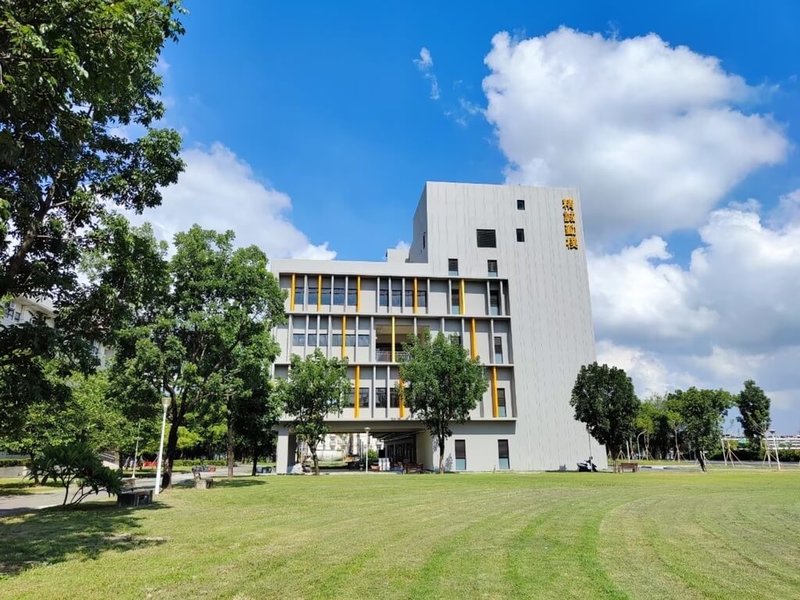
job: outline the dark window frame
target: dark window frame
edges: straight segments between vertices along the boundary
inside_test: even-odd
[[[476,229],[477,247],[482,248],[497,248],[496,230],[494,229]]]

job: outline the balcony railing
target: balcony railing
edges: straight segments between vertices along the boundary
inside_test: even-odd
[[[392,362],[392,352],[389,350],[376,350],[376,362]],[[395,351],[395,362],[401,362],[407,360],[409,356],[407,352],[403,351]]]

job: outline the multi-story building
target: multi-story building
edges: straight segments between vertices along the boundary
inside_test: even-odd
[[[332,433],[366,432],[383,440],[383,452],[393,461],[417,462],[433,469],[438,462],[438,449],[425,429],[403,405],[398,369],[407,337],[425,330],[454,336],[486,366],[490,387],[465,424],[455,425],[444,450],[448,469],[469,471],[571,469],[592,453],[598,466],[606,467],[605,451],[574,418],[569,399],[580,366],[596,360],[579,198],[576,189],[429,182],[425,186],[413,220],[413,239],[409,248],[388,250],[386,262],[274,260],[271,266],[288,295],[286,302],[287,324],[275,330],[282,352],[275,365],[275,376],[286,377],[291,354],[304,356],[319,348],[327,355],[348,358],[353,394],[342,414],[328,416]],[[296,443],[288,417],[280,423],[277,456],[277,472],[289,471],[295,458]]]

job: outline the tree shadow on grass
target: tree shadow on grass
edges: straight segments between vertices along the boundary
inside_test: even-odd
[[[239,488],[263,485],[267,484],[266,477],[240,477],[242,476],[231,479],[223,478],[214,478],[214,487],[235,488]]]
[[[166,538],[140,536],[133,531],[141,526],[139,522],[146,512],[168,508],[159,504],[133,509],[88,503],[71,509],[51,508],[0,518],[0,581],[5,577],[17,574],[31,567],[61,562],[68,559],[94,559],[104,552],[110,550],[124,551],[164,543]]]

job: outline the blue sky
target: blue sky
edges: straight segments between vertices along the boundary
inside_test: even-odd
[[[258,242],[271,255],[380,260],[386,249],[410,237],[410,220],[425,180],[580,185],[590,249],[589,260],[599,357],[627,368],[642,395],[697,384],[736,389],[745,377],[755,377],[774,397],[777,425],[790,432],[800,431],[800,378],[793,367],[800,358],[800,321],[793,309],[800,291],[800,175],[797,148],[800,131],[800,4],[793,2],[675,2],[660,6],[639,2],[480,3],[362,2],[187,2],[186,36],[163,52],[167,124],[182,130],[189,169],[159,210],[148,216],[167,234],[196,220],[207,226],[235,229],[243,242]]]

